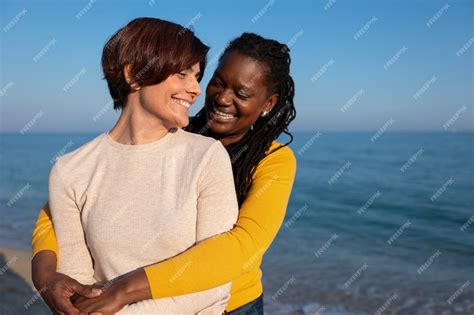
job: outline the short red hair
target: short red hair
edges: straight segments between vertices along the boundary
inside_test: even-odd
[[[126,82],[124,71],[126,65],[130,65],[130,76],[135,84],[142,86],[158,84],[166,79],[171,75],[190,68],[196,63],[200,63],[200,76],[198,80],[202,79],[206,63],[206,58],[209,47],[203,44],[200,39],[195,36],[192,30],[175,23],[155,18],[137,18],[128,23],[125,27],[118,30],[108,41],[104,47],[102,57],[102,66],[105,80],[107,81],[110,93],[114,101],[114,109],[120,109],[124,107],[128,95],[131,91],[131,86]]]

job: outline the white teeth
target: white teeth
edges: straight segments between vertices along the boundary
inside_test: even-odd
[[[216,109],[214,109],[215,114],[220,118],[224,120],[229,120],[235,117],[234,115],[229,114],[221,112]]]
[[[184,107],[189,109],[191,105],[191,104],[185,101],[174,98],[172,98],[172,101],[182,106],[184,106]]]

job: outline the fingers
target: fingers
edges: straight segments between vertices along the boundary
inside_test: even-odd
[[[66,315],[77,315],[81,312],[79,310],[70,303],[64,302],[57,306],[56,309],[61,311],[58,311],[58,314]]]
[[[102,290],[97,288],[94,288],[90,286],[83,285],[75,280],[71,283],[71,287],[74,292],[80,295],[88,298],[92,298],[100,296],[102,292]]]
[[[79,314],[79,310],[73,306],[71,302],[68,298],[64,299],[63,297],[52,299],[50,295],[49,297],[48,297],[44,300],[46,301],[48,306],[51,310],[54,315],[68,315],[72,314],[74,315]]]

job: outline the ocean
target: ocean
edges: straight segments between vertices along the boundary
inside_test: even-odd
[[[388,132],[376,135],[368,132],[297,132],[291,145],[298,162],[297,174],[285,220],[277,237],[264,258],[263,277],[266,313],[272,314],[474,314],[474,181],[473,166],[474,132]],[[31,233],[38,211],[46,200],[48,177],[56,156],[69,152],[99,134],[1,134],[0,151],[1,188],[0,197],[0,246],[30,250]]]

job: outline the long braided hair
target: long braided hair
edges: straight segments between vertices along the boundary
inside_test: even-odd
[[[274,40],[266,39],[254,33],[245,33],[230,42],[219,59],[220,64],[224,56],[230,52],[238,52],[259,62],[266,68],[265,78],[271,94],[275,93],[279,95],[278,101],[266,117],[259,117],[255,123],[245,135],[239,141],[226,146],[228,152],[231,159],[238,202],[240,207],[246,198],[252,184],[252,178],[259,163],[264,157],[289,144],[293,141],[293,136],[288,130],[289,123],[297,116],[294,104],[294,82],[290,74],[290,66],[291,60],[288,46]],[[209,136],[209,123],[206,117],[205,108],[202,108],[191,120],[185,130]],[[271,143],[280,136],[282,132],[289,136],[291,140],[268,153]]]

